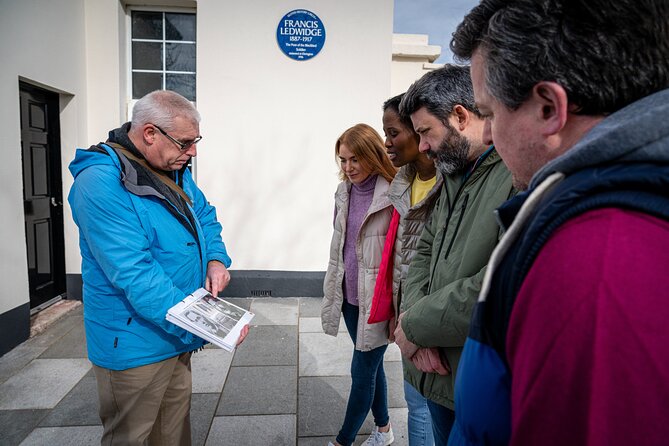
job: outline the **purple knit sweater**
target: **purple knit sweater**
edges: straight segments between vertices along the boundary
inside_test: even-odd
[[[356,252],[356,241],[363,221],[372,202],[376,183],[377,175],[371,175],[358,185],[352,184],[350,192],[348,214],[343,254],[345,270],[344,283],[343,289],[346,300],[353,305],[358,305],[358,260]]]

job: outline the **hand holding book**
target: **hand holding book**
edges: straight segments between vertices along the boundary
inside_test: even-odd
[[[248,333],[248,324],[254,315],[250,312],[213,295],[204,288],[200,288],[168,310],[166,319],[184,329],[226,350],[231,351],[242,342]]]
[[[240,336],[237,342],[237,346],[239,346],[244,340],[248,334],[249,330],[249,326],[247,323],[242,329],[240,333]]]

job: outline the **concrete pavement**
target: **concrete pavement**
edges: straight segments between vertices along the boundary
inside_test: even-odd
[[[323,335],[320,323],[320,298],[238,298],[229,300],[256,313],[248,338],[233,354],[210,346],[192,356],[193,390],[191,419],[194,445],[277,446],[325,446],[336,434],[343,419],[350,384],[349,369],[353,345],[342,323],[337,338]],[[47,328],[0,358],[0,445],[99,445],[102,429],[99,419],[95,378],[86,354],[82,309],[79,305]],[[393,343],[386,352],[385,367],[388,383],[390,415],[397,446],[406,446],[406,404],[403,397],[401,364],[399,351]],[[363,443],[371,431],[373,424],[369,415],[355,444]]]

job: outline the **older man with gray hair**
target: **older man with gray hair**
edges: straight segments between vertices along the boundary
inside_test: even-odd
[[[400,315],[395,337],[403,355],[405,379],[428,399],[428,406],[432,418],[435,443],[439,446],[447,443],[454,418],[454,383],[459,357],[468,332],[472,309],[475,304],[489,257],[500,237],[493,210],[512,195],[511,176],[492,146],[486,145],[482,139],[484,121],[475,107],[469,67],[448,65],[425,75],[410,87],[400,105],[400,113],[409,116],[420,139],[419,150],[432,156],[444,177],[440,198],[423,232],[409,270],[400,310]]]
[[[79,227],[82,264],[84,315],[88,352],[97,380],[104,445],[189,445],[191,441],[189,416],[192,386],[190,364],[191,353],[204,345],[204,340],[164,320],[168,309],[203,285],[214,295],[226,287],[230,279],[227,269],[231,262],[221,237],[221,225],[217,222],[215,210],[194,182],[188,167],[189,162],[197,153],[197,144],[201,139],[199,128],[200,115],[188,100],[171,91],[155,91],[140,99],[133,108],[133,121],[111,131],[106,142],[92,146],[87,150],[79,149],[69,168],[75,179],[69,197],[74,220]]]

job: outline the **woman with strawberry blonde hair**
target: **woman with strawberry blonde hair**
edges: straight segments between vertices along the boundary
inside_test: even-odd
[[[392,211],[387,191],[396,171],[386,155],[383,141],[378,133],[367,124],[357,124],[344,132],[335,143],[335,153],[340,165],[340,176],[342,180],[335,194],[335,207],[334,230],[330,250],[330,258],[324,282],[324,296],[321,316],[324,333],[336,336],[342,314],[349,334],[354,344],[351,371],[352,382],[344,421],[335,441],[328,444],[334,446],[351,446],[370,409],[374,417],[375,429],[363,445],[370,446],[389,446],[394,440],[388,414],[386,378],[383,367],[383,358],[388,342],[388,322],[368,324],[376,279]]]

